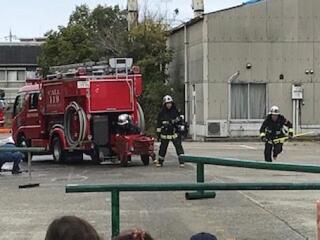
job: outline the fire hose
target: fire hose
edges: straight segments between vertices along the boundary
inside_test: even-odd
[[[138,123],[140,130],[141,128],[141,133],[144,133],[145,129],[145,119],[143,110],[139,103],[137,104],[138,108]]]
[[[86,114],[83,109],[79,104],[74,101],[69,104],[65,110],[64,121],[64,128],[66,139],[68,143],[71,147],[75,147],[79,145],[85,138],[86,137],[87,127]],[[79,134],[77,139],[75,140],[73,139],[71,131],[71,123],[73,116],[74,118],[74,113],[77,113],[79,121]]]
[[[283,143],[291,138],[287,136],[285,137],[279,138],[272,140],[266,141],[270,144],[276,144]],[[292,138],[295,138],[304,136],[309,135],[315,133],[313,132],[307,132],[309,133],[304,133],[293,135]]]

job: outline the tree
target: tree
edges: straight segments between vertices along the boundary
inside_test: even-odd
[[[171,91],[180,90],[176,85],[170,87],[167,82],[166,66],[172,61],[172,51],[167,47],[166,43],[168,35],[166,24],[160,19],[150,16],[145,16],[143,21],[135,26],[128,33],[127,24],[127,13],[117,6],[113,7],[99,5],[91,11],[87,5],[82,5],[77,7],[70,17],[68,25],[64,27],[60,26],[57,31],[50,31],[46,34],[47,40],[42,49],[42,53],[39,59],[39,64],[46,72],[50,66],[88,61],[97,61],[114,57],[132,57],[136,65],[141,66],[144,83],[144,91],[140,101],[145,111],[148,133],[154,132],[155,126],[155,120],[162,103],[162,96],[173,93],[174,97],[180,96]]]
[[[118,57],[127,55],[126,48],[128,36],[126,18],[125,12],[120,10],[119,6],[111,7],[98,5],[92,12],[87,5],[76,6],[75,10],[70,16],[68,25],[65,27],[59,26],[57,31],[52,30],[46,33],[47,40],[42,47],[42,52],[38,60],[40,66],[45,74],[47,73],[50,66],[82,62],[91,60],[94,61],[98,61],[102,58]]]

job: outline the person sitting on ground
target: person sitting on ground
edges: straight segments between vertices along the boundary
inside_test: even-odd
[[[49,226],[46,233],[45,240],[102,240],[102,239],[98,234],[94,227],[86,221],[82,219],[75,216],[63,216],[63,217],[55,219]]]
[[[190,240],[217,240],[217,238],[213,235],[209,233],[205,233],[203,232],[192,236]]]
[[[141,229],[130,229],[132,230],[127,230],[120,233],[121,234],[113,239],[114,240],[153,240],[153,239],[150,234],[145,231]]]
[[[19,164],[23,160],[24,156],[24,154],[18,151],[14,151],[15,145],[13,142],[13,140],[9,139],[8,142],[1,146],[1,147],[8,148],[12,148],[12,151],[10,151],[0,152],[0,171],[2,167],[6,162],[13,162],[12,174],[20,174],[21,172]]]

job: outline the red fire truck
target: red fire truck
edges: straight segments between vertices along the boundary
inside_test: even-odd
[[[154,158],[154,139],[145,135],[127,133],[125,137],[117,132],[117,120],[119,115],[125,113],[131,115],[132,123],[144,130],[144,117],[143,112],[138,102],[138,98],[142,92],[142,78],[138,67],[132,66],[132,59],[119,58],[117,59],[110,59],[109,63],[89,63],[61,66],[50,68],[54,73],[49,75],[44,79],[37,79],[27,80],[27,85],[21,88],[15,100],[13,111],[12,133],[15,143],[20,146],[45,147],[53,156],[55,162],[62,162],[66,160],[83,159],[83,153],[90,155],[94,161],[98,162],[116,156],[124,166],[131,160],[131,155],[140,155],[144,165],[148,165],[150,157]]]

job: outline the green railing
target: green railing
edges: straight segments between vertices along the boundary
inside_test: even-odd
[[[41,153],[45,152],[46,149],[41,147],[13,147],[15,148],[7,147],[1,147],[0,145],[0,152],[9,151],[9,152],[13,152],[20,151],[18,152],[37,153]]]
[[[112,237],[118,236],[120,231],[120,192],[140,192],[163,191],[196,191],[200,192],[207,191],[246,191],[255,190],[253,191],[262,190],[320,190],[320,182],[316,182],[312,183],[169,183],[147,184],[114,184],[86,185],[70,184],[66,186],[66,193],[76,193],[99,192],[111,192],[111,215]]]
[[[197,163],[197,183],[205,183],[204,168],[204,164],[232,167],[259,169],[269,170],[276,171],[292,171],[297,172],[316,173],[320,173],[320,165],[304,164],[296,164],[279,162],[275,163],[271,162],[266,162],[250,160],[243,160],[227,158],[208,157],[204,157],[185,155],[181,155],[180,157],[184,162]],[[186,199],[193,199],[214,198],[216,193],[212,192],[196,191],[198,192],[194,192],[186,193]]]

